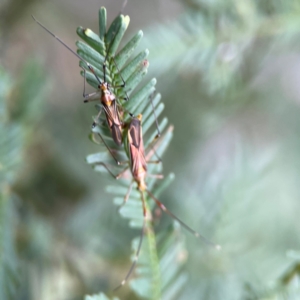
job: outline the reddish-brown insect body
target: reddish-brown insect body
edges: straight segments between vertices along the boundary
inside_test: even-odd
[[[107,82],[103,82],[99,85],[101,92],[101,101],[106,117],[107,122],[112,135],[114,141],[117,145],[121,145],[122,143],[122,124],[120,120],[119,112],[117,108],[116,101],[116,97],[110,90]]]
[[[130,165],[133,178],[137,182],[138,188],[141,192],[146,191],[147,187],[145,182],[145,178],[147,173],[147,163],[145,157],[144,147],[143,143],[141,122],[142,116],[141,114],[134,118],[133,118],[129,126],[128,133],[129,154],[130,160]]]

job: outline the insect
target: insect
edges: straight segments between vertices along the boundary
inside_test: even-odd
[[[39,25],[78,58],[85,63],[90,72],[94,75],[96,79],[99,84],[98,87],[99,91],[90,94],[86,94],[85,89],[86,71],[83,67],[84,73],[84,93],[83,91],[84,103],[92,101],[100,100],[102,106],[96,118],[98,120],[103,110],[106,117],[107,123],[114,141],[118,145],[122,145],[122,122],[120,116],[120,114],[116,100],[117,99],[116,95],[112,92],[111,88],[117,88],[122,87],[124,88],[126,84],[113,57],[113,60],[119,73],[123,83],[118,86],[111,86],[106,80],[106,64],[108,53],[104,59],[103,68],[103,81],[98,77],[92,65],[86,61],[86,60],[73,50],[63,41],[57,36],[53,33],[41,23],[33,16],[32,17],[35,22]],[[96,127],[96,121],[93,121],[92,127]],[[127,94],[125,91],[126,97],[123,99],[128,100]]]
[[[219,251],[222,248],[218,245],[213,243],[187,225],[165,207],[165,205],[156,198],[147,187],[146,180],[146,176],[151,176],[147,174],[147,164],[152,163],[158,163],[161,161],[147,161],[146,159],[143,140],[142,128],[141,123],[142,119],[142,115],[140,114],[136,116],[133,116],[129,124],[124,140],[125,150],[129,158],[128,166],[117,175],[114,175],[106,165],[105,163],[100,162],[99,164],[103,165],[113,177],[117,179],[122,177],[125,172],[130,168],[132,179],[127,192],[121,205],[124,205],[127,201],[131,192],[133,183],[137,183],[137,188],[140,193],[141,197],[143,213],[143,222],[142,229],[138,246],[133,262],[127,274],[115,291],[125,284],[133,271],[138,260],[143,240],[146,223],[146,218],[147,210],[146,212],[145,194],[152,198],[157,206],[163,211],[169,215],[183,226],[187,230],[192,233],[196,237],[202,239],[206,244],[210,245]],[[162,178],[162,175],[158,174],[157,175],[150,175],[157,178]]]

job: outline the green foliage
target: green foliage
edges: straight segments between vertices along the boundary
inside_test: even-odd
[[[12,186],[16,181],[19,173],[23,165],[23,159],[26,143],[26,138],[33,128],[28,125],[37,119],[38,115],[34,112],[34,107],[40,103],[41,99],[42,87],[44,83],[43,78],[40,73],[41,69],[35,62],[27,62],[22,70],[17,82],[12,84],[12,80],[2,67],[0,73],[0,80],[1,84],[0,93],[0,191],[0,299],[6,300],[11,299],[16,299],[18,283],[22,280],[18,274],[20,267],[15,247],[16,221],[15,197],[12,191]],[[23,94],[18,98],[17,94]],[[33,88],[35,92],[33,95]]]
[[[10,89],[10,79],[5,71],[1,68],[0,80],[1,84],[0,105],[1,116],[0,120],[0,298],[5,300],[8,299],[15,299],[16,291],[16,284],[18,280],[17,269],[18,262],[14,247],[14,236],[15,232],[13,199],[12,198],[10,189],[15,177],[21,161],[21,152],[24,141],[20,124],[9,124],[9,115],[7,107],[8,96]]]
[[[170,198],[189,199],[186,204],[186,215],[198,223],[199,228],[222,246],[222,252],[216,255],[196,245],[192,248],[188,265],[190,273],[189,289],[183,299],[286,299],[297,299],[299,279],[296,273],[298,262],[293,263],[284,255],[288,249],[299,250],[299,224],[296,212],[299,208],[297,185],[299,174],[299,146],[298,139],[299,119],[299,89],[295,87],[295,94],[291,95],[293,75],[288,60],[295,52],[297,58],[291,64],[297,64],[299,49],[299,25],[300,7],[298,1],[225,1],[183,0],[186,10],[179,17],[164,24],[155,25],[146,30],[144,42],[148,45],[151,53],[151,62],[162,86],[166,86],[164,96],[170,109],[170,119],[181,119],[176,123],[177,141],[173,147],[184,148],[184,161],[179,168],[183,173],[180,181],[187,189],[180,194],[180,188],[170,191]],[[287,282],[280,280],[289,272],[294,272],[293,280]],[[173,106],[177,106],[180,114],[172,114]]]
[[[295,251],[290,251],[286,254],[293,261],[290,265],[281,275],[281,276],[271,283],[266,286],[261,285],[257,288],[252,287],[250,283],[246,285],[246,299],[257,300],[261,299],[270,300],[274,299],[283,300],[295,300],[299,298],[300,291],[299,284],[300,275],[299,252]]]
[[[150,240],[154,234],[153,232],[148,232],[148,238],[143,245],[140,259],[136,271],[138,278],[132,280],[130,283],[131,288],[144,299],[176,299],[186,282],[187,282],[188,276],[185,272],[182,272],[182,266],[184,263],[187,255],[184,242],[178,225],[176,223],[168,229],[159,231],[156,237],[156,251],[154,252],[156,255],[153,259],[153,250],[151,246]],[[136,251],[138,241],[137,239],[132,242],[133,251]],[[159,267],[159,272],[154,269]],[[154,261],[154,263],[150,264],[148,263]]]
[[[167,23],[154,26],[148,29],[144,42],[150,49],[152,56],[152,62],[158,75],[173,70],[170,75],[183,74],[196,77],[206,85],[207,92],[211,94],[234,94],[240,90],[252,74],[251,66],[245,66],[245,62],[255,42],[259,42],[262,38],[278,40],[278,44],[289,43],[292,36],[298,36],[300,6],[298,1],[287,1],[283,5],[282,1],[231,0],[227,1],[218,0],[214,1],[198,0],[182,0],[187,9],[180,17]],[[266,51],[266,55],[273,48],[274,44]]]
[[[169,117],[176,129],[168,155],[164,156],[164,170],[176,172],[176,184],[167,187],[174,175],[167,176],[162,182],[149,177],[147,183],[156,197],[165,187],[163,201],[169,209],[198,231],[223,247],[218,253],[184,232],[179,235],[177,227],[165,227],[170,218],[158,214],[156,210],[148,216],[147,229],[139,262],[127,285],[113,294],[112,289],[119,284],[130,267],[129,255],[132,238],[132,253],[136,252],[137,240],[133,237],[139,234],[142,218],[140,195],[134,187],[128,203],[117,213],[111,199],[118,205],[123,201],[131,176],[129,171],[122,180],[110,182],[106,173],[100,179],[81,158],[87,153],[99,152],[87,158],[92,165],[100,161],[108,162],[116,173],[120,170],[103,145],[95,145],[86,141],[93,104],[82,105],[82,82],[72,67],[76,58],[32,22],[26,10],[2,11],[6,20],[17,20],[18,26],[2,26],[1,45],[1,61],[18,75],[16,81],[1,70],[0,91],[1,98],[0,112],[0,299],[54,299],[59,300],[82,299],[84,295],[104,291],[110,299],[115,295],[122,299],[158,298],[165,299],[246,300],[299,299],[299,192],[300,148],[299,137],[300,121],[298,72],[299,68],[299,1],[239,0],[184,0],[160,4],[159,11],[145,0],[138,2],[142,9],[137,10],[129,3],[125,9],[137,25],[141,21],[151,26],[140,31],[133,27],[131,39],[124,34],[129,18],[119,16],[110,28],[106,23],[106,9],[100,9],[99,36],[90,30],[77,29],[86,42],[78,42],[79,53],[93,65],[101,79],[103,75],[102,63],[108,51],[108,81],[114,85],[123,83],[112,59],[113,54],[127,84],[125,88],[114,89],[120,106],[135,114],[142,112],[145,142],[150,141],[155,134],[149,96],[158,85]],[[83,25],[98,26],[98,21],[80,11],[86,4],[78,2],[75,6],[61,5],[38,6],[39,18],[70,45],[75,33],[68,26],[87,16],[89,20],[81,20]],[[23,72],[19,66],[26,49],[45,59],[45,73],[32,65]],[[55,75],[43,122],[38,123],[42,110],[44,78],[46,72]],[[90,137],[99,143],[98,132],[102,132],[111,148],[116,149],[103,118]],[[167,119],[159,122],[164,134],[156,146],[162,154],[173,133],[168,130]],[[87,78],[93,93],[99,84],[87,69]],[[158,94],[154,99],[157,112],[164,108]],[[161,167],[149,165],[149,173],[161,173]],[[143,82],[145,72],[154,74],[156,78]],[[126,152],[118,151],[121,160],[127,160]],[[148,211],[154,208],[152,200],[147,198]],[[136,51],[141,44],[150,49]],[[129,122],[130,118],[125,110],[124,121]],[[127,89],[130,100],[123,101]],[[187,240],[187,251],[182,240],[183,235]],[[96,171],[104,171],[100,165],[95,166]],[[102,298],[107,296],[94,295],[85,297]],[[151,64],[147,70],[149,52]],[[119,5],[111,1],[109,5]]]
[[[2,184],[1,188],[0,199],[0,265],[0,297],[5,300],[12,299],[16,299],[16,293],[17,287],[21,279],[18,273],[19,266],[19,262],[17,256],[15,248],[15,221],[16,217],[15,212],[15,208],[13,204],[13,199],[9,193],[5,191],[5,188]]]

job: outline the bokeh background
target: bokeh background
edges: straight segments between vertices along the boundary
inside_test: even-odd
[[[148,79],[156,76],[158,90],[166,107],[164,113],[175,128],[173,141],[163,158],[164,174],[175,172],[176,178],[160,198],[172,211],[198,231],[222,245],[222,251],[217,253],[183,230],[179,233],[185,241],[186,262],[181,271],[187,275],[185,283],[172,299],[209,299],[213,300],[256,299],[300,299],[299,275],[300,265],[300,191],[299,187],[300,173],[300,2],[295,0],[242,0],[216,1],[198,0],[129,0],[123,14],[130,15],[131,21],[124,40],[126,41],[141,28],[145,33],[140,49],[150,49]],[[88,136],[95,111],[94,105],[82,102],[83,83],[77,59],[40,28],[31,18],[31,13],[75,49],[77,26],[87,27],[97,32],[99,7],[106,6],[109,24],[121,10],[122,1],[66,0],[36,1],[2,0],[0,4],[1,122],[1,180],[0,291],[1,299],[82,300],[86,294],[105,292],[123,299],[141,299],[127,286],[114,295],[111,290],[119,283],[130,266],[131,240],[138,235],[117,212],[111,196],[105,189],[111,182],[108,176],[96,174],[85,162],[86,155],[97,152],[97,146],[89,141]],[[157,231],[171,223],[169,216],[161,216]]]

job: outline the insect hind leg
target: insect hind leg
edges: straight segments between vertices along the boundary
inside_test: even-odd
[[[153,199],[157,206],[161,209],[167,214],[181,224],[184,228],[195,236],[195,237],[200,239],[203,240],[206,244],[211,246],[217,250],[221,250],[221,246],[212,242],[200,234],[190,227],[175,215],[168,209],[167,209],[165,205],[161,202],[148,190],[146,190],[146,191],[151,198]]]

